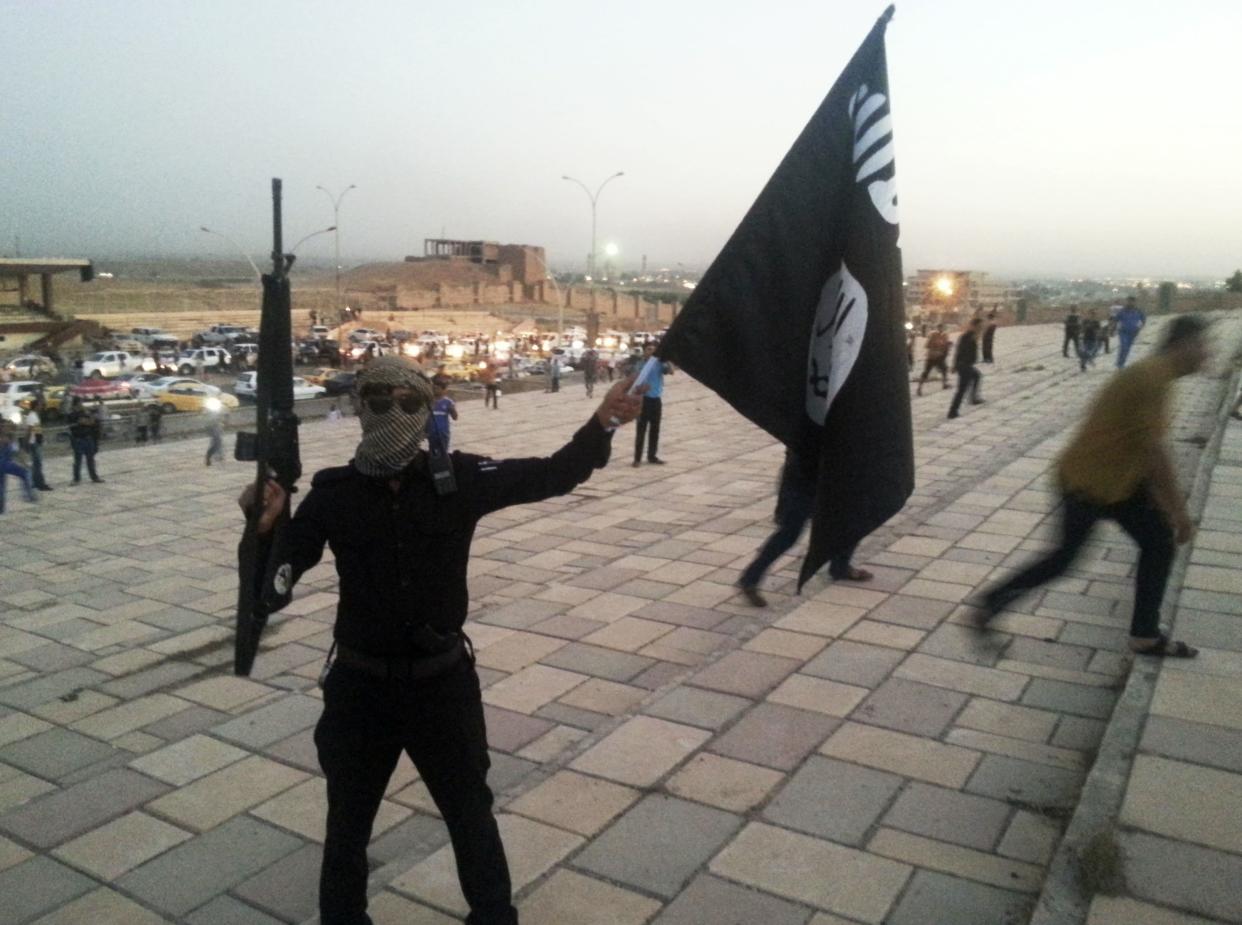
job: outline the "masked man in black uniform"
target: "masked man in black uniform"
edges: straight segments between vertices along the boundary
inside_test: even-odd
[[[471,925],[516,925],[509,873],[486,779],[489,762],[479,682],[463,627],[468,610],[467,567],[474,526],[490,511],[565,494],[609,461],[612,429],[637,417],[642,397],[625,393],[633,380],[615,383],[594,414],[563,448],[546,458],[497,460],[456,452],[450,454],[455,490],[437,492],[433,463],[422,449],[433,395],[431,385],[413,363],[397,356],[374,359],[358,376],[358,411],[364,436],[350,465],[320,471],[291,521],[287,536],[294,579],[319,562],[325,541],[333,551],[341,586],[334,633],[336,658],[324,684],[324,712],[314,736],[328,791],[328,814],[320,887],[322,925],[370,925],[366,911],[367,847],[380,802],[402,750],[408,753],[443,817],[451,839]],[[284,491],[269,481],[258,531],[269,533],[284,502]],[[253,486],[239,499],[244,509],[253,504]]]

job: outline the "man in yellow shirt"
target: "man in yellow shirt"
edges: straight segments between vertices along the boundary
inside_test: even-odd
[[[1063,503],[1061,546],[984,595],[981,619],[984,624],[1024,593],[1063,574],[1070,567],[1098,519],[1114,519],[1140,547],[1130,639],[1131,651],[1152,656],[1195,657],[1197,650],[1160,632],[1159,612],[1174,557],[1175,545],[1189,541],[1194,531],[1164,440],[1168,425],[1168,404],[1174,380],[1200,370],[1208,358],[1205,321],[1195,315],[1174,317],[1156,354],[1118,373],[1104,386],[1079,430],[1057,464],[1057,475]]]

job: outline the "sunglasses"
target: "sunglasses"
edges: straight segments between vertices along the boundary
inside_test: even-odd
[[[374,414],[384,414],[391,410],[395,403],[405,412],[412,414],[417,412],[424,404],[423,400],[416,394],[408,392],[394,397],[394,389],[390,386],[365,386],[359,393],[359,398]]]

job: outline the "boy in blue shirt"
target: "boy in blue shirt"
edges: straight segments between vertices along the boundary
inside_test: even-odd
[[[451,421],[459,419],[455,403],[447,394],[449,380],[442,376],[438,376],[433,379],[434,397],[432,408],[432,414],[428,429],[428,435],[429,441],[439,441],[443,451],[447,453],[449,449],[451,426]]]

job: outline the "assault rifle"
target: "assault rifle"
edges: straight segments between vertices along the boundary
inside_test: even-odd
[[[256,433],[238,433],[235,449],[235,459],[256,462],[255,502],[247,513],[246,527],[239,550],[239,582],[234,669],[237,675],[248,676],[253,666],[260,638],[269,615],[286,605],[291,597],[292,576],[286,548],[286,536],[290,513],[290,500],[301,473],[298,440],[298,417],[294,414],[293,367],[291,348],[291,298],[288,274],[295,257],[282,251],[281,179],[272,179],[274,245],[272,253],[273,271],[262,276],[263,290],[256,383]],[[256,531],[268,479],[277,481],[287,494],[285,506],[270,534],[260,537]]]

